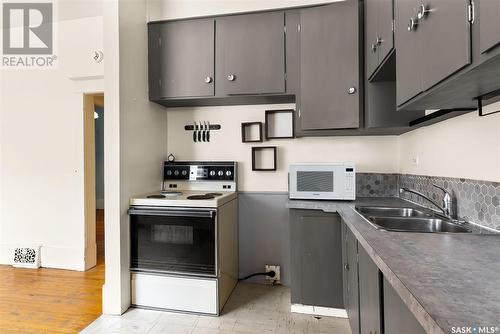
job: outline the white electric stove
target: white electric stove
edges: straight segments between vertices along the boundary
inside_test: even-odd
[[[164,162],[164,178],[161,191],[141,195],[131,199],[129,213],[130,217],[132,304],[139,307],[218,315],[236,285],[238,278],[238,243],[236,175],[236,162]]]

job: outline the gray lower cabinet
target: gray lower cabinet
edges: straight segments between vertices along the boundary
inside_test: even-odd
[[[191,97],[195,96],[199,97],[214,96],[214,45],[215,19],[200,19],[196,20],[175,21],[149,25],[149,86],[151,99],[156,99]]]
[[[344,309],[343,292],[342,259],[341,224],[340,218],[337,214],[311,210],[298,210],[292,209],[290,213],[291,249],[291,298],[292,304],[299,304]]]
[[[494,47],[500,45],[500,1],[496,0],[480,0],[479,7],[480,40],[480,49],[481,53],[487,52]]]
[[[359,256],[358,260],[359,274],[359,302],[360,324],[360,332],[368,334],[383,334],[382,329],[382,312],[381,305],[382,297],[381,293],[382,289],[381,284],[381,275],[378,268],[366,252],[363,247],[359,247],[358,252]]]
[[[360,334],[360,323],[359,300],[358,266],[358,243],[355,237],[346,225],[343,222],[342,228],[344,275],[344,303],[349,319],[352,334]]]
[[[285,12],[273,12],[227,16],[216,18],[216,52],[217,84],[216,89],[221,90],[218,95],[267,94],[285,93]]]
[[[298,118],[299,129],[303,131],[354,128],[359,128],[361,119],[360,114],[362,107],[362,94],[360,88],[359,25],[359,2],[355,0],[350,0],[317,7],[305,8],[300,10],[299,41],[299,60],[300,66],[299,81],[300,91],[297,98]]]
[[[426,332],[419,323],[401,299],[397,293],[384,277],[383,282],[383,301],[384,323],[384,334],[399,334],[403,333],[408,334],[425,334]]]

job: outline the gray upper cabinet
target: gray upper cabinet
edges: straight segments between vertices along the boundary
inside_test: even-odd
[[[396,62],[397,92],[397,101],[399,106],[420,93],[429,89],[471,63],[471,28],[468,15],[470,0],[431,0],[424,2],[413,0],[401,0],[395,2],[396,46],[397,53]]]
[[[285,93],[285,51],[284,12],[269,12],[252,14],[221,17],[216,19],[216,46],[217,90],[221,90],[221,95],[264,94]]]
[[[393,0],[377,0],[378,6],[378,29],[379,37],[377,45],[377,50],[379,54],[379,63],[382,63],[384,61],[394,48],[394,33],[393,29],[394,21],[394,11]]]
[[[422,54],[421,62],[423,90],[427,90],[436,84],[454,73],[465,66],[471,63],[471,35],[470,24],[467,18],[470,0],[428,0],[417,9],[417,14],[422,13],[423,17],[417,27],[415,32],[420,34]]]
[[[370,78],[377,68],[379,64],[379,52],[377,51],[379,34],[378,33],[378,0],[365,0],[365,47],[367,51],[365,61],[366,61],[367,77]]]
[[[293,304],[299,304],[337,308],[344,308],[343,293],[341,223],[339,215],[322,211],[304,210],[290,210],[291,250],[291,299]]]
[[[500,1],[496,0],[481,0],[479,4],[480,30],[480,49],[481,53],[487,52],[494,47],[500,44]]]
[[[360,110],[361,106],[359,58],[359,19],[358,15],[359,5],[358,0],[349,0],[324,6],[301,9],[300,14],[299,58],[300,66],[299,80],[300,90],[297,102],[299,111],[299,123],[301,131],[353,128],[358,128],[360,124]]]
[[[416,16],[416,8],[419,2],[416,0],[397,0],[395,3],[395,35],[396,57],[396,78],[397,82],[396,93],[397,105],[401,105],[422,91],[422,81],[419,71],[420,66],[421,50],[418,44],[417,35],[414,30],[409,28],[415,22]]]
[[[383,282],[383,298],[384,328],[384,334],[399,334],[403,333],[408,334],[425,334],[426,332],[419,323],[401,299],[397,293],[384,277]]]
[[[149,64],[150,94],[157,99],[172,98],[214,96],[214,19],[203,19],[201,20],[175,21],[150,26],[150,41]]]
[[[358,261],[359,271],[359,285],[360,325],[361,333],[372,334],[382,334],[381,311],[381,276],[378,268],[363,248],[359,247],[358,251],[359,257]]]
[[[384,61],[394,48],[393,19],[393,0],[365,0],[365,41],[367,69],[367,77],[371,78],[376,70]]]

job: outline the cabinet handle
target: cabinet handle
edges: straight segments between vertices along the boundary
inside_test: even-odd
[[[383,41],[382,37],[378,36],[376,40],[376,45],[379,46],[381,45]]]
[[[418,24],[417,20],[413,19],[415,18],[410,18],[408,26],[408,28],[407,28],[409,32],[414,31],[416,28]]]
[[[349,264],[347,263],[344,264],[344,269],[347,271],[349,271]]]
[[[227,75],[227,80],[230,81],[235,81],[236,77],[235,75],[231,74],[229,75]]]
[[[213,80],[211,76],[207,76],[204,80],[204,82],[208,84],[212,82]]]
[[[418,20],[422,20],[423,19],[429,14],[430,10],[429,8],[425,8],[427,7],[423,4],[421,4],[417,13],[417,16]]]
[[[356,88],[354,87],[350,87],[347,92],[349,95],[355,94],[356,92]]]
[[[377,45],[376,44],[372,44],[371,47],[372,54],[373,52],[374,54],[377,50]]]

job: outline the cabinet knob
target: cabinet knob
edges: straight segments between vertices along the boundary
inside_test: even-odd
[[[208,76],[204,79],[204,82],[208,84],[212,82],[213,81],[212,77]]]
[[[410,32],[416,29],[416,28],[418,24],[417,20],[413,19],[415,18],[410,18],[408,25],[408,28],[407,28],[409,32]]]
[[[349,264],[347,263],[344,264],[344,268],[347,272],[349,269]]]
[[[350,87],[347,92],[349,95],[355,94],[356,92],[356,88],[354,87]]]
[[[375,53],[377,49],[377,45],[376,44],[372,44],[371,47],[372,54],[373,53]]]
[[[231,75],[227,75],[227,80],[230,81],[235,81],[236,77],[234,74],[229,74]]]
[[[379,46],[381,45],[383,41],[382,37],[378,36],[377,35],[376,43],[374,43],[378,46]]]
[[[427,16],[430,11],[429,7],[428,9],[424,4],[421,4],[419,7],[417,14],[418,21],[419,20],[421,20]]]

